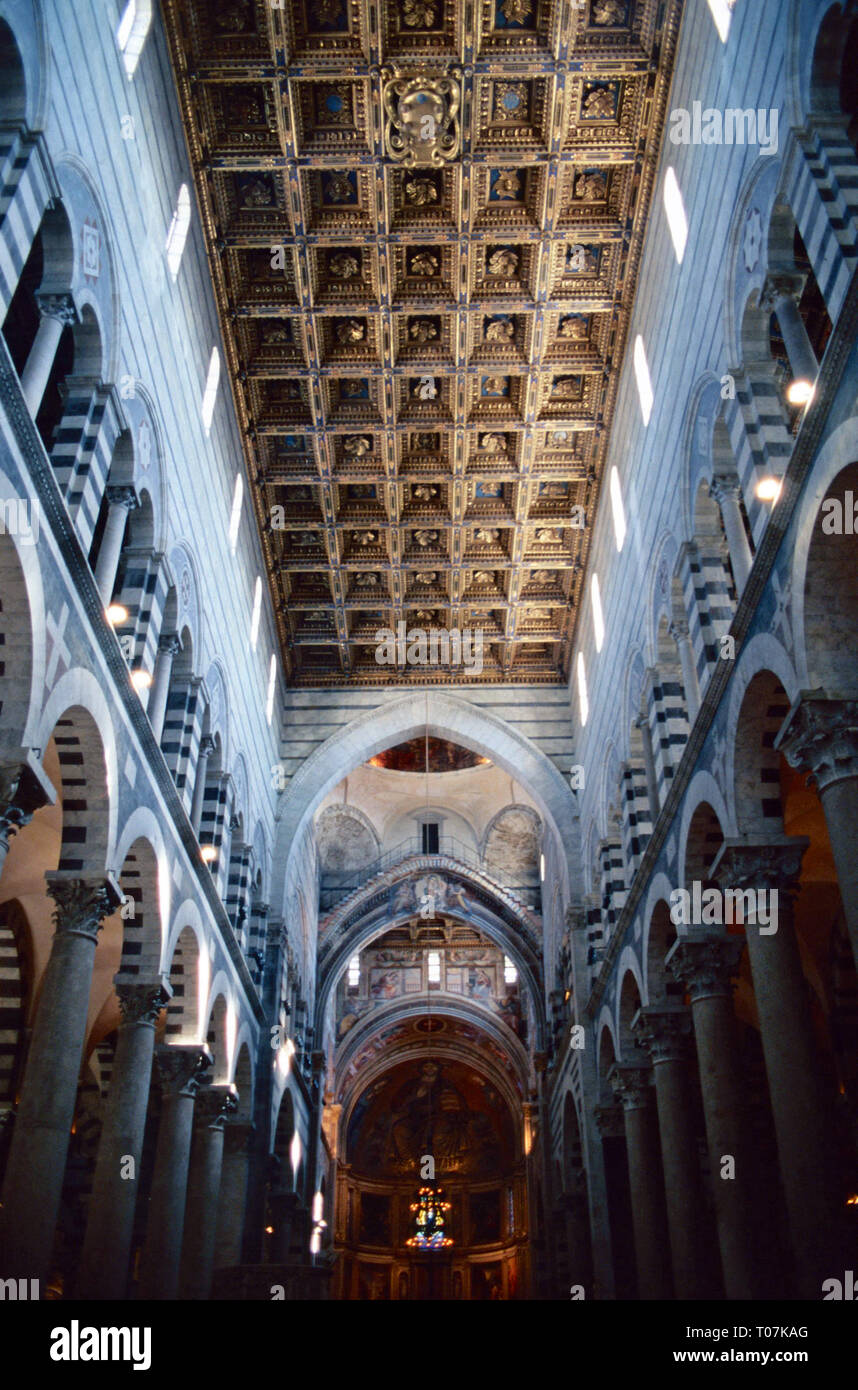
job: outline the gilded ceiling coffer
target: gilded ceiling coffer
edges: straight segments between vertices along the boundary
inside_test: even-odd
[[[430,78],[424,74],[408,77],[394,64],[381,69],[383,103],[385,114],[384,144],[387,157],[392,161],[406,166],[427,165],[439,166],[456,158],[460,152],[459,112],[461,103],[460,70],[452,66],[444,77]]]

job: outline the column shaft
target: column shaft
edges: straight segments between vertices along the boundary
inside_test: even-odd
[[[74,319],[74,310],[70,296],[55,296],[41,302],[42,315],[37,333],[21,376],[21,385],[26,404],[32,415],[36,416],[45,393],[64,327]]]
[[[801,1296],[820,1297],[822,1280],[836,1244],[829,1156],[832,1138],[812,1024],[808,987],[803,972],[793,918],[793,892],[807,840],[785,840],[777,845],[726,840],[712,869],[722,886],[764,892],[777,894],[777,920],[763,928],[746,921],[746,936],[793,1248]]]
[[[125,1297],[145,1126],[152,1072],[156,1021],[172,992],[162,981],[152,985],[117,986],[123,1017],[119,1030],[110,1087],[101,1134],[78,1279],[78,1296],[87,1299],[112,1299]]]
[[[140,1299],[173,1300],[177,1297],[194,1108],[199,1072],[211,1059],[206,1048],[199,1047],[162,1046],[157,1054],[164,1090],[147,1224],[146,1238],[142,1256],[138,1295]]]
[[[44,978],[23,1081],[21,1099],[14,1128],[3,1192],[2,1226],[5,1276],[45,1279],[51,1257],[84,1044],[97,932],[105,915],[119,903],[119,892],[103,875],[72,878],[60,873],[48,874],[49,891],[57,903],[54,916],[56,929]]]
[[[180,1280],[180,1296],[185,1299],[208,1299],[211,1286],[224,1145],[223,1127],[226,1107],[235,1107],[234,1087],[211,1086],[202,1088],[198,1095],[196,1121],[189,1173]]]
[[[679,938],[665,960],[672,973],[689,987],[701,1083],[708,1151],[713,1177],[717,1230],[727,1299],[752,1299],[757,1295],[753,1249],[753,1213],[751,1156],[746,1145],[742,1097],[743,1082],[739,1064],[730,978],[738,968],[743,941],[703,934],[695,939]]]

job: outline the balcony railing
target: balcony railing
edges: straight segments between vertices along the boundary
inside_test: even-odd
[[[320,912],[325,914],[373,878],[408,858],[419,856],[431,857],[437,855],[453,859],[484,874],[500,886],[514,893],[525,905],[537,913],[541,912],[541,887],[537,879],[526,884],[518,882],[518,876],[511,876],[496,869],[486,870],[476,851],[452,835],[439,837],[438,848],[430,851],[425,850],[420,836],[416,835],[403,840],[365,866],[340,872],[327,872],[322,875],[320,893]]]

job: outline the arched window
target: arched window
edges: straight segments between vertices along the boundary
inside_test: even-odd
[[[220,373],[220,357],[217,347],[214,347],[211,355],[201,409],[203,424],[206,435],[210,433],[218,389]]]
[[[688,225],[682,193],[673,167],[668,167],[663,186],[663,197],[664,205],[677,263],[681,264],[683,259],[688,237]]]
[[[229,526],[228,537],[231,554],[235,554],[242,511],[243,495],[243,480],[240,472],[236,476]]]
[[[626,533],[626,525],[621,486],[618,471],[615,465],[610,469],[609,488],[616,547],[619,553],[622,549]]]
[[[166,241],[165,250],[168,266],[173,279],[177,278],[190,226],[191,212],[191,198],[187,184],[183,184],[180,189],[175,209]]]
[[[259,630],[261,612],[262,594],[262,580],[258,575],[255,582],[253,603],[250,632],[250,640],[251,648],[255,651],[257,643]]]
[[[123,58],[124,67],[129,80],[133,77],[152,22],[153,12],[151,0],[128,0],[116,33],[117,42]]]
[[[595,642],[597,652],[601,651],[604,642],[605,628],[598,575],[594,570],[591,580],[591,603]]]
[[[277,673],[276,658],[273,653],[270,659],[268,689],[266,703],[266,715],[269,726],[272,721]]]
[[[586,725],[589,712],[589,707],[585,663],[583,654],[579,651],[577,659],[577,678],[579,701],[580,722],[582,727]]]

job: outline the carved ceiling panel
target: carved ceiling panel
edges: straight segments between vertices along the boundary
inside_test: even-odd
[[[558,681],[566,678],[661,137],[682,0],[195,0],[164,0],[171,54],[210,256],[234,393],[289,679],[298,685]],[[400,625],[483,632],[481,668],[456,662],[456,646],[441,647],[433,665],[378,664],[379,631]]]

